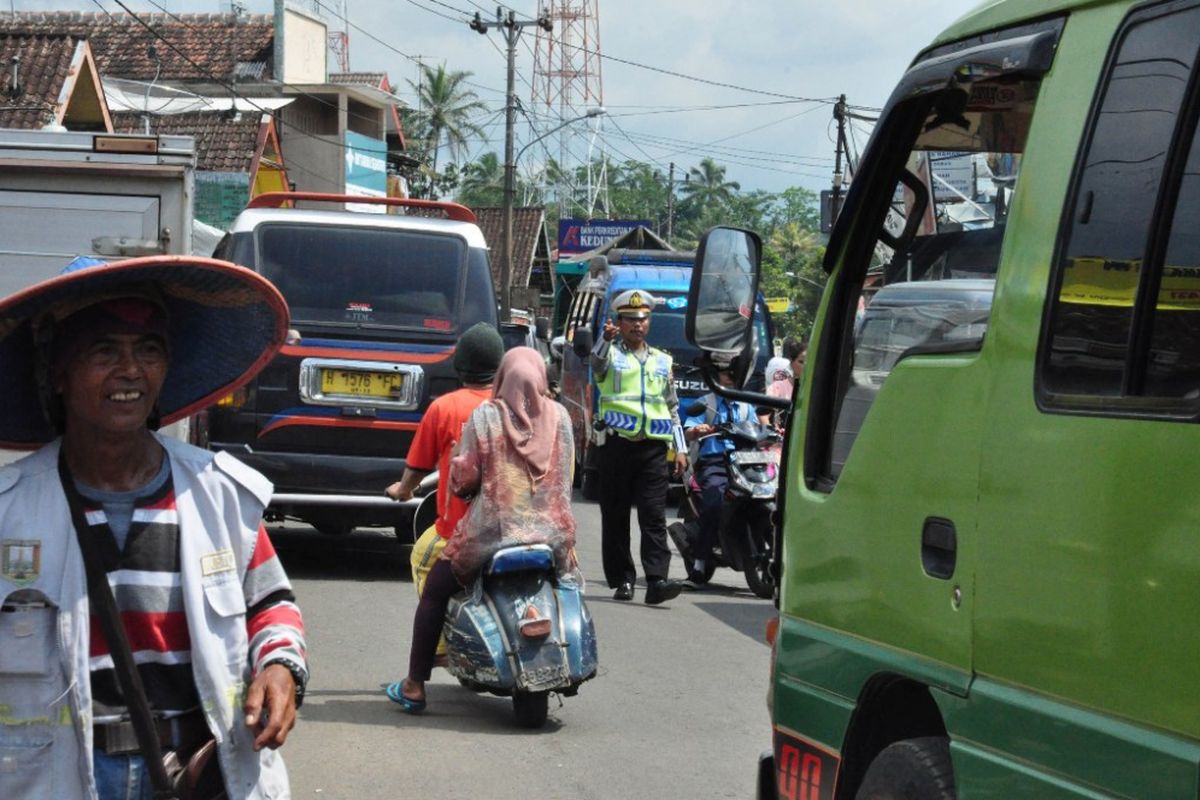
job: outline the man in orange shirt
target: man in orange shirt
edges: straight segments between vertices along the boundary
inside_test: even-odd
[[[407,455],[405,470],[400,480],[387,487],[385,493],[394,500],[408,501],[422,479],[436,469],[442,477],[437,488],[437,517],[434,524],[421,535],[414,544],[411,559],[415,587],[420,595],[426,577],[467,508],[467,503],[449,491],[448,481],[450,453],[460,437],[463,426],[475,408],[492,395],[492,381],[504,353],[503,341],[495,327],[479,322],[462,336],[453,355],[453,365],[464,387],[434,399],[422,418]],[[439,655],[445,651],[439,646]]]

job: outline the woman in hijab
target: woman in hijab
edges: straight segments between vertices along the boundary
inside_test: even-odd
[[[492,399],[478,406],[466,424],[450,465],[449,486],[456,495],[473,498],[465,516],[460,520],[439,561],[431,568],[415,617],[408,678],[389,685],[387,695],[411,714],[425,710],[425,682],[429,680],[449,598],[471,583],[494,552],[506,545],[540,543],[551,545],[560,575],[574,571],[575,520],[571,511],[571,485],[574,456],[572,431],[567,409],[550,399],[544,360],[538,352],[525,346],[506,352],[495,378]]]
[[[782,356],[771,357],[767,365],[765,373],[767,386],[767,394],[786,399],[791,399],[793,387],[793,374],[790,362]]]
[[[765,373],[767,386],[766,392],[769,396],[791,400],[794,387],[793,371],[788,358],[777,356],[769,360]],[[782,430],[785,414],[779,410],[772,410],[771,415],[771,423],[778,429]]]

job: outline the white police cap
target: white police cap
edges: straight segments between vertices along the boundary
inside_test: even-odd
[[[638,289],[631,289],[618,294],[612,301],[612,308],[617,315],[639,319],[647,318],[655,306],[661,302],[658,298],[648,292]]]

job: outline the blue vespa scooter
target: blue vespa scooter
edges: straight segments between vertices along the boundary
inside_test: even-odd
[[[507,546],[494,554],[470,589],[450,600],[444,631],[447,648],[447,668],[462,684],[473,691],[511,697],[517,724],[533,729],[545,725],[550,693],[574,697],[582,683],[596,676],[598,660],[594,623],[579,586],[557,576],[552,549],[545,544]],[[426,477],[419,491],[429,491],[433,481]]]

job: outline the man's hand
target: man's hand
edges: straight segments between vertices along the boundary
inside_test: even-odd
[[[413,495],[413,489],[404,487],[404,481],[402,480],[392,484],[385,489],[385,494],[393,500],[402,502],[412,499]]]
[[[684,453],[677,453],[674,462],[674,478],[679,479],[682,475],[688,463],[688,456]]]
[[[275,749],[283,745],[296,720],[295,683],[291,673],[284,665],[276,663],[268,666],[257,675],[247,691],[243,706],[246,726],[255,734],[254,750],[258,751],[265,747]]]
[[[685,435],[690,441],[694,441],[703,436],[710,434],[715,430],[714,426],[707,423],[700,423],[685,430]]]
[[[606,319],[603,331],[603,339],[610,342],[615,339],[619,332],[619,328],[611,319]]]

